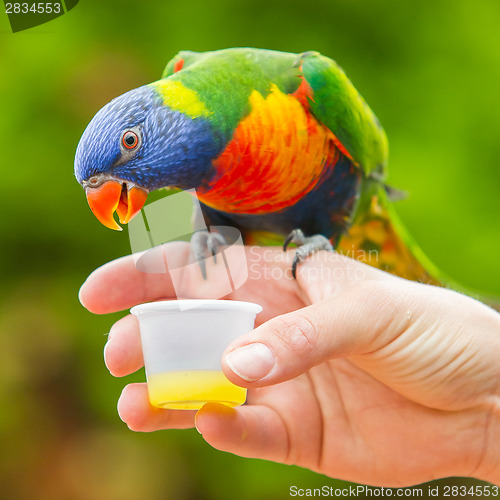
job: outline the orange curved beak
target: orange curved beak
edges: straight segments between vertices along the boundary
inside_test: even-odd
[[[92,211],[98,220],[107,227],[116,230],[122,230],[112,215],[116,211],[122,224],[126,224],[140,211],[144,204],[148,194],[147,190],[134,185],[129,186],[126,181],[110,180],[105,182],[97,188],[87,187],[86,192],[87,201]]]

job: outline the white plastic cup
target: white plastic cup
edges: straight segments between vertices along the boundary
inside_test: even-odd
[[[198,409],[208,402],[217,402],[232,406],[244,404],[246,397],[246,389],[232,384],[224,375],[221,368],[221,360],[224,350],[233,340],[254,328],[255,317],[263,308],[259,305],[248,302],[225,300],[202,300],[191,299],[154,302],[137,305],[130,312],[138,318],[150,401],[152,405],[163,408],[176,409]]]

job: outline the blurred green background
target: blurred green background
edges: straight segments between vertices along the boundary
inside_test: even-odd
[[[102,361],[102,351],[110,325],[123,314],[95,317],[81,307],[76,296],[80,285],[94,268],[130,251],[127,234],[107,230],[93,217],[73,173],[73,156],[80,136],[94,113],[114,96],[159,78],[166,62],[181,48],[201,51],[236,46],[253,46],[294,52],[317,50],[339,62],[383,123],[390,141],[390,184],[410,192],[409,198],[396,204],[399,215],[429,257],[457,282],[500,296],[499,242],[500,128],[500,6],[499,0],[411,2],[391,0],[316,0],[310,3],[276,0],[244,2],[233,0],[194,0],[155,2],[82,0],[73,11],[45,25],[12,35],[5,13],[0,13],[0,172],[1,239],[0,254],[0,440],[0,499],[75,499],[288,499],[290,484],[308,488],[340,484],[306,470],[232,456],[212,450],[194,430],[134,434],[118,418],[115,404],[125,382],[143,380],[143,373],[120,380],[111,378]]]

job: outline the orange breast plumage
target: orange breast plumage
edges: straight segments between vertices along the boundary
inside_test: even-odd
[[[241,122],[224,151],[214,162],[215,174],[208,186],[198,192],[199,199],[207,205],[221,211],[234,213],[263,214],[282,210],[293,205],[318,185],[328,168],[333,168],[339,155],[338,142],[333,133],[326,127],[317,121],[305,106],[292,94],[285,94],[273,85],[270,92],[265,98],[258,91],[253,91],[249,99],[251,111]]]

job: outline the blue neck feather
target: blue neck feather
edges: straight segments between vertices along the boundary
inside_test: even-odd
[[[161,99],[151,86],[143,86],[116,98],[98,112],[85,131],[78,146],[75,162],[75,175],[80,183],[95,175],[106,174],[122,179],[131,181],[150,190],[171,186],[187,189],[200,186],[211,173],[213,159],[218,156],[225,146],[225,140],[216,133],[210,123],[204,118],[192,118],[164,106]],[[123,131],[133,127],[138,127],[142,135],[142,144],[135,156],[126,162],[121,161],[120,139]]]

